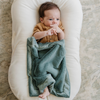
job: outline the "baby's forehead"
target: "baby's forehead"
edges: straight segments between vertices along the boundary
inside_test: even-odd
[[[44,13],[49,12],[53,12],[60,13],[60,10],[58,9],[48,9],[50,10],[45,10]]]
[[[50,16],[52,15],[48,16],[50,15],[44,17],[51,18],[60,18],[60,16]]]
[[[56,9],[52,9],[50,10],[46,10],[44,13],[45,17],[60,17],[60,11]]]

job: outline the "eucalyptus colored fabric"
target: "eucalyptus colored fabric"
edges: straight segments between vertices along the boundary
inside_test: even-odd
[[[66,65],[66,61],[65,54],[66,56],[65,45],[65,41],[64,39],[59,41],[53,42],[41,43],[37,43],[35,38],[34,37],[30,37],[28,38],[27,39],[27,70],[29,86],[29,94],[32,98],[32,96],[37,96],[42,93],[43,93],[44,89],[48,86],[50,93],[56,96],[60,97],[64,97],[69,98],[70,96],[70,81],[69,76]]]

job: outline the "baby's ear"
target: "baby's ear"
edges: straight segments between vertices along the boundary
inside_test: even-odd
[[[43,23],[43,19],[44,18],[40,17],[40,22]]]

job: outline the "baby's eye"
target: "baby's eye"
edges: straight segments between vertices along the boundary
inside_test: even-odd
[[[48,19],[51,20],[53,19]]]
[[[59,20],[58,18],[57,20]]]

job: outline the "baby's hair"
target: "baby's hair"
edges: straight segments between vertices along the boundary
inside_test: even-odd
[[[54,9],[58,9],[60,11],[59,7],[54,3],[50,2],[46,2],[42,4],[39,9],[39,17],[43,18],[44,16],[45,18],[44,11]]]

